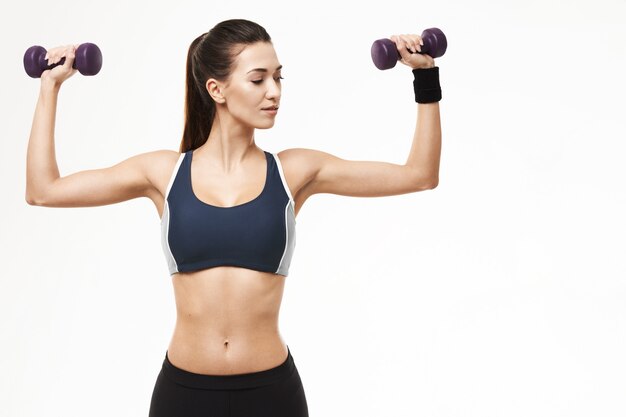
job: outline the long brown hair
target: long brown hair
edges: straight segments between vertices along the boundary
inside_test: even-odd
[[[196,38],[191,44],[188,51],[186,75],[185,114],[184,130],[179,152],[185,152],[192,149],[196,149],[207,141],[216,114],[216,104],[208,92],[205,85],[208,78],[214,78],[219,81],[226,82],[230,77],[236,57],[243,50],[236,48],[258,42],[271,42],[271,38],[264,28],[255,22],[243,19],[231,19],[219,23],[210,30]]]

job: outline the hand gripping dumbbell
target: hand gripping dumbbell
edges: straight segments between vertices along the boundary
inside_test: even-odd
[[[77,69],[82,75],[96,75],[100,70],[102,66],[102,54],[98,46],[92,43],[84,43],[79,45],[75,52],[75,59],[72,66],[73,69]],[[61,58],[58,63],[48,65],[45,56],[47,52],[45,48],[36,45],[27,49],[24,55],[24,67],[27,74],[33,78],[40,78],[43,72],[60,65],[63,65],[66,59],[65,57]]]
[[[376,67],[381,70],[389,69],[394,67],[398,60],[402,58],[395,44],[391,39],[385,38],[376,41],[372,44],[371,51],[372,59]],[[447,40],[443,32],[437,28],[430,28],[423,31],[421,35],[423,43],[421,47],[421,52],[416,53],[427,54],[433,58],[443,56],[447,47]]]

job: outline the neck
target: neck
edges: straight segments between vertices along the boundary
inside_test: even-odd
[[[213,164],[220,166],[224,172],[229,172],[239,167],[251,158],[257,158],[262,151],[256,144],[254,138],[254,128],[245,125],[234,120],[230,115],[225,117],[229,120],[224,120],[216,115],[207,141],[201,146],[194,151],[194,157],[198,156],[203,159],[209,159],[213,161]]]

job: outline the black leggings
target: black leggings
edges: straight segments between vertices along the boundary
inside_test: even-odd
[[[167,351],[152,394],[149,417],[308,417],[308,408],[303,386],[293,358],[287,345],[288,353],[286,360],[279,366],[269,369],[251,373],[228,375],[210,375],[193,373],[174,366],[168,359]]]

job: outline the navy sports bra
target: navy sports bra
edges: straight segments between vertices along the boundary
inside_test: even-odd
[[[233,207],[221,207],[208,204],[198,199],[191,188],[191,167],[193,149],[180,155],[167,187],[161,223],[162,244],[170,274],[193,271],[223,265],[235,266],[287,276],[295,245],[295,221],[294,201],[286,182],[278,155],[264,151],[267,164],[265,185],[261,193],[251,201]]]

